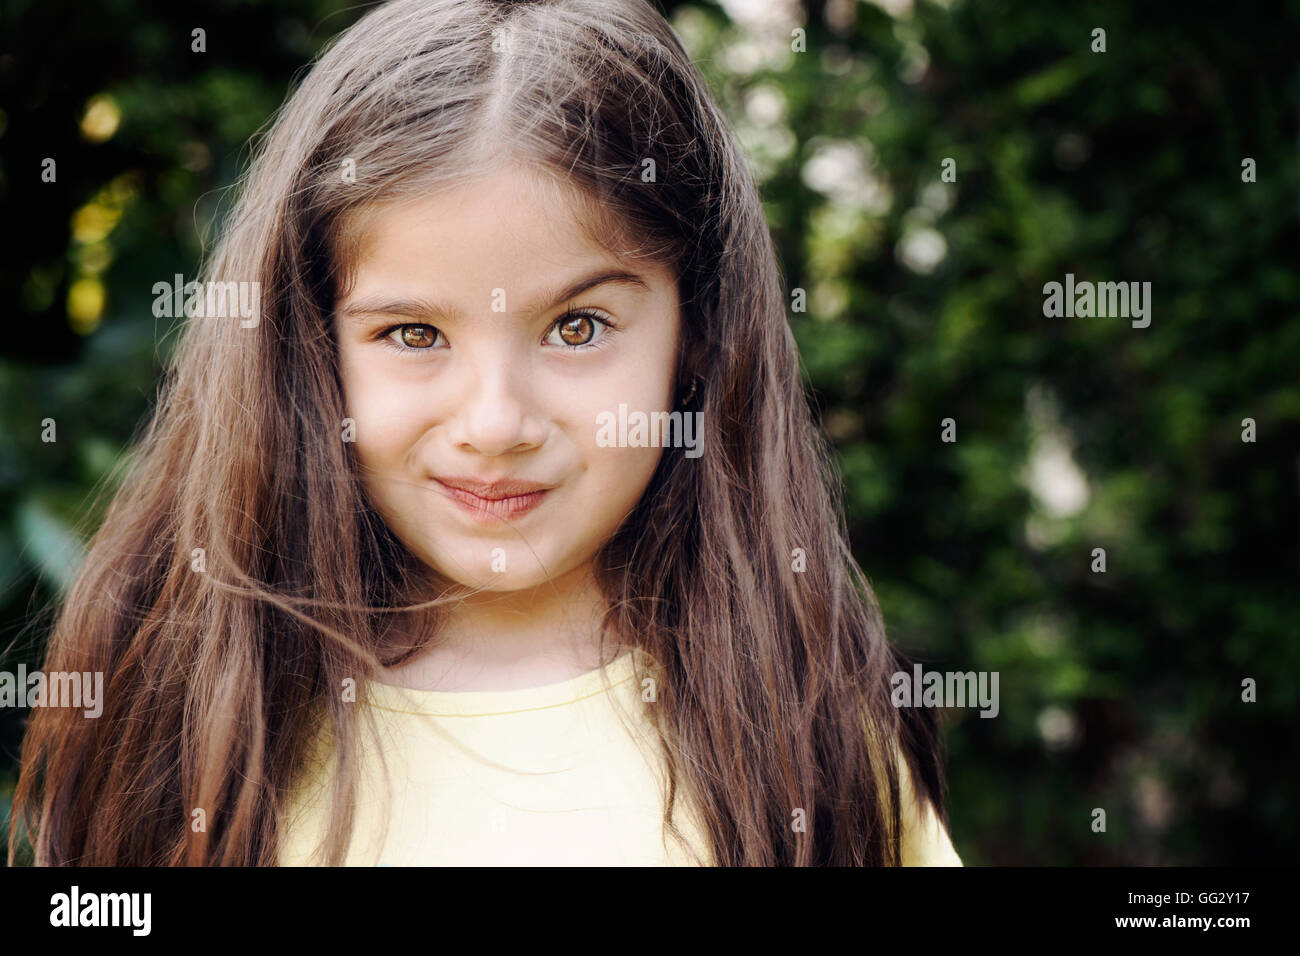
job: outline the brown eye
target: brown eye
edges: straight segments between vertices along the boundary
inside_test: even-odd
[[[596,311],[585,310],[566,312],[551,325],[543,344],[575,351],[585,352],[601,348],[608,343],[610,336],[617,332],[617,327],[611,319]]]
[[[425,349],[433,346],[437,338],[437,330],[430,326],[424,325],[406,325],[397,330],[403,345],[413,349]]]
[[[569,346],[579,346],[587,344],[591,341],[595,331],[595,324],[591,318],[585,315],[575,315],[560,322],[558,326],[561,339]]]

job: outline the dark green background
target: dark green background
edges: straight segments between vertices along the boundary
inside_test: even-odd
[[[1298,298],[1300,11],[1297,4],[968,2],[891,13],[865,3],[802,5],[808,52],[765,59],[759,25],[712,4],[667,4],[670,16],[741,134],[760,182],[788,287],[808,290],[808,311],[791,313],[815,406],[841,454],[855,551],[879,592],[891,636],[931,669],[998,671],[1002,712],[991,721],[970,710],[946,712],[953,841],[968,864],[1127,864],[1291,862],[1297,847],[1295,725],[1300,653],[1300,328]],[[60,4],[3,0],[0,58],[0,215],[10,252],[0,258],[4,358],[0,362],[0,640],[23,639],[4,667],[37,666],[46,624],[37,616],[75,569],[78,544],[99,517],[90,497],[145,417],[175,331],[150,313],[153,283],[190,277],[248,157],[248,145],[318,48],[365,9],[333,2]],[[1151,327],[1134,330],[1125,318],[1044,318],[1042,286],[1071,272],[1080,280],[1152,282]],[[0,711],[0,820],[8,810],[24,714]],[[944,157],[956,159],[957,182],[936,187]],[[40,182],[44,157],[57,158],[57,183]],[[1053,490],[1087,491],[1053,512]],[[57,443],[40,441],[42,419],[57,420]],[[1241,701],[1242,679],[1258,681],[1258,702]],[[206,53],[191,52],[192,28],[206,29]],[[957,442],[940,441],[942,419],[957,421]],[[1090,571],[1096,547],[1106,548],[1107,573]],[[1106,29],[1106,53],[1091,51],[1093,28]],[[1106,809],[1107,832],[1092,831],[1092,809]],[[1257,161],[1257,182],[1242,182],[1244,157]],[[1242,419],[1255,419],[1258,440],[1242,442]]]

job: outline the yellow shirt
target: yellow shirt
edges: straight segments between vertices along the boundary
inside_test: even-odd
[[[699,865],[688,849],[663,831],[663,771],[652,730],[640,715],[641,696],[629,651],[607,666],[608,688],[598,669],[555,684],[509,691],[475,692],[420,691],[370,683],[370,705],[376,713],[379,739],[363,730],[356,822],[345,865],[594,865]],[[330,759],[310,771],[295,789],[281,828],[280,865],[309,865],[327,824]],[[912,802],[906,809],[903,854],[904,865],[962,865],[928,801],[923,819]],[[697,822],[679,794],[672,819],[705,863],[710,860]],[[390,787],[385,787],[380,751],[387,762]]]

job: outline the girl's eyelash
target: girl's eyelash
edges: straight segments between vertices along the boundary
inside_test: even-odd
[[[605,314],[592,309],[570,309],[557,318],[547,329],[547,338],[554,329],[576,318],[586,318],[595,323],[599,323],[603,328],[603,332],[589,343],[574,345],[565,344],[560,347],[570,350],[592,350],[603,347],[608,336],[619,331],[619,327]],[[406,328],[430,328],[437,334],[441,334],[441,330],[425,323],[402,323],[387,327],[378,333],[378,341],[395,352],[407,355],[420,352],[437,351],[433,348],[419,348],[405,347],[394,342],[391,337],[394,332]]]
[[[586,318],[600,325],[604,330],[589,343],[577,345],[570,345],[566,343],[560,347],[570,350],[591,350],[603,347],[610,335],[618,332],[619,328],[606,314],[590,309],[569,309],[555,320],[548,328],[547,335],[553,330],[567,322],[577,318]]]
[[[435,349],[420,349],[401,346],[394,342],[391,337],[392,333],[405,328],[430,328],[438,335],[442,331],[436,327],[422,323],[402,323],[387,328],[378,333],[377,340],[386,347],[399,354],[408,355],[428,351],[435,351]]]

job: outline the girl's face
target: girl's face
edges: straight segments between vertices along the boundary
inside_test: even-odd
[[[396,535],[432,568],[455,582],[502,591],[522,589],[583,569],[640,499],[659,461],[659,447],[601,447],[597,415],[670,410],[680,322],[676,277],[668,267],[623,264],[586,240],[565,201],[552,189],[537,190],[532,174],[512,167],[468,187],[377,210],[366,222],[353,287],[337,305],[335,318],[341,376],[359,462],[372,500]]]

